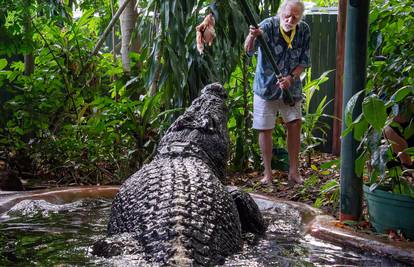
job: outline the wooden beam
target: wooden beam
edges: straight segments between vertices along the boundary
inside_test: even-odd
[[[340,155],[340,151],[341,143],[340,139],[341,131],[341,124],[343,100],[342,101],[343,89],[343,80],[344,66],[345,44],[346,22],[346,18],[347,0],[339,0],[338,7],[337,25],[336,44],[336,86],[334,105],[334,116],[338,119],[334,119],[333,124],[332,154],[336,155]]]

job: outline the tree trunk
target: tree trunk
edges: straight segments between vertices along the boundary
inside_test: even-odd
[[[138,18],[138,14],[136,8],[135,9],[136,4],[136,0],[131,0],[128,4],[123,12],[120,17],[121,29],[122,43],[121,50],[121,54],[123,69],[125,73],[130,73],[131,69],[130,63],[129,52],[139,52],[139,43],[135,37],[134,40],[131,40],[133,31],[135,27],[136,22]],[[119,0],[119,4],[121,7],[125,0]]]
[[[27,11],[26,12],[24,25],[25,35],[25,42],[31,44],[32,35],[32,31],[30,13],[28,9],[30,2],[26,3],[26,7]],[[28,53],[24,54],[24,63],[25,67],[24,74],[28,76],[32,74],[34,71],[34,58],[32,50]]]
[[[101,35],[94,48],[90,56],[94,56],[97,54],[109,32],[114,26],[115,23],[123,12],[126,6],[129,2],[131,0],[124,0],[122,6],[121,4],[118,10],[112,18],[110,22],[104,31]]]
[[[28,54],[24,55],[24,61],[25,67],[24,74],[27,76],[31,75],[34,71],[34,58],[33,53]]]
[[[115,27],[116,26],[112,27],[112,32],[111,36],[112,42],[112,50],[113,58],[113,62],[116,63],[116,58],[115,41]],[[115,14],[114,9],[114,5],[113,0],[111,0],[110,3],[111,4],[111,8],[112,18],[113,18]]]

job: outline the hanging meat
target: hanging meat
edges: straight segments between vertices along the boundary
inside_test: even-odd
[[[200,54],[203,54],[204,47],[204,43],[209,44],[207,45],[211,46],[213,41],[216,36],[215,30],[214,28],[215,24],[215,20],[212,12],[206,16],[201,24],[196,27],[196,31],[197,35],[196,39],[197,43],[197,49]]]

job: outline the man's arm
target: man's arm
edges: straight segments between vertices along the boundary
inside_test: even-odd
[[[301,65],[297,65],[299,66],[296,66],[290,74],[290,75],[293,79],[294,80],[299,79],[301,74],[305,69],[305,67]]]
[[[245,40],[244,45],[245,52],[249,54],[249,53],[253,52],[256,38],[260,35],[262,35],[262,31],[260,28],[256,28],[252,26],[251,25],[249,29],[249,33],[247,36]]]
[[[289,89],[294,83],[294,81],[300,78],[300,74],[304,71],[305,67],[301,65],[297,65],[290,74],[284,77],[281,77],[278,81],[278,85],[283,89]]]

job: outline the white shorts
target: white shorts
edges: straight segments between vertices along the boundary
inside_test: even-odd
[[[301,119],[302,114],[301,111],[301,101],[296,102],[294,106],[290,106],[285,104],[282,99],[274,100],[267,101],[256,95],[254,95],[253,104],[253,128],[259,130],[264,130],[273,129],[275,126],[276,116],[279,111],[280,115],[285,123],[291,122],[298,119]]]

